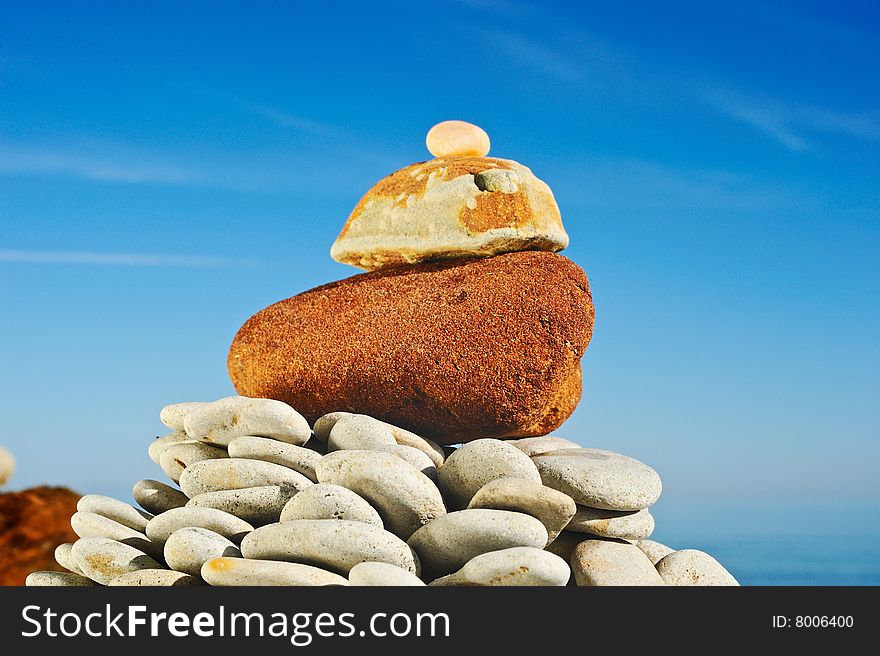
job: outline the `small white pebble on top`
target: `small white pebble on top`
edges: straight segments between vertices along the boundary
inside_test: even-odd
[[[467,122],[456,120],[448,120],[437,124],[430,129],[426,137],[426,145],[430,153],[436,157],[483,157],[487,155],[490,149],[490,141],[486,132],[478,126]]]

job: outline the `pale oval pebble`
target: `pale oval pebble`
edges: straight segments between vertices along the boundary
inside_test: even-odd
[[[102,585],[108,585],[111,580],[125,573],[145,569],[161,569],[162,565],[150,556],[131,546],[106,538],[90,537],[79,539],[72,547],[71,554],[76,564],[86,577]]]
[[[427,574],[432,578],[456,571],[472,558],[487,552],[522,546],[542,549],[547,541],[547,531],[543,524],[531,515],[503,510],[479,509],[469,509],[450,513],[427,524],[413,534],[408,543],[417,553]]]
[[[265,461],[280,465],[294,470],[305,476],[314,482],[318,482],[315,469],[322,455],[306,446],[297,446],[272,439],[252,436],[242,436],[232,441],[228,446],[228,455],[231,457]]]
[[[184,432],[184,420],[187,413],[193,410],[204,406],[208,404],[207,402],[182,402],[164,406],[160,412],[160,421],[166,426],[176,431]]]
[[[345,520],[294,520],[257,528],[243,539],[241,549],[245,558],[288,561],[309,564],[345,574],[356,564],[365,561],[380,561],[399,566],[418,575],[420,568],[418,557],[406,543],[393,534],[370,524]]]
[[[637,546],[621,540],[596,538],[585,540],[579,543],[572,553],[570,563],[577,586],[643,586],[664,585],[663,581],[651,562]]]
[[[405,540],[422,526],[445,514],[446,510],[440,491],[432,481],[414,467],[395,455],[376,451],[337,451],[323,457],[316,470],[320,482],[336,484],[354,491],[368,501],[378,512],[386,529]]]
[[[108,496],[93,494],[89,494],[80,498],[77,504],[77,511],[91,512],[105,517],[137,531],[144,532],[147,522],[152,518],[151,514],[145,513],[124,502]]]
[[[62,543],[55,548],[54,555],[56,562],[62,567],[76,574],[82,574],[82,573],[72,556],[71,550],[73,545],[72,543]]]
[[[132,491],[133,498],[142,508],[155,515],[159,514],[171,509],[185,506],[189,499],[183,492],[162,482],[150,479],[144,479],[135,484]]]
[[[15,470],[15,460],[11,453],[0,445],[0,487],[2,487],[11,477]]]
[[[212,508],[192,507],[185,507],[171,509],[155,516],[147,525],[146,534],[153,541],[163,545],[172,534],[179,529],[189,527],[199,527],[213,531],[237,543],[241,541],[244,536],[253,530],[253,526],[247,522],[226,512]]]
[[[198,578],[182,572],[165,569],[144,569],[123,574],[114,578],[109,582],[108,586],[143,587],[171,587],[203,585],[202,581]]]
[[[204,493],[193,497],[187,504],[188,507],[201,507],[214,508],[227,512],[240,518],[255,526],[278,522],[284,506],[297,494],[297,489],[281,486],[258,486],[260,487],[245,488]]]
[[[161,558],[162,551],[161,546],[153,542],[143,533],[100,515],[90,512],[77,511],[70,519],[71,528],[79,538],[107,538],[135,548],[155,558]]]
[[[553,436],[540,436],[510,440],[507,443],[519,449],[529,456],[540,455],[555,450],[571,448],[580,448],[580,445],[564,438]]]
[[[176,432],[168,435],[155,438],[148,447],[148,455],[156,464],[160,464],[160,457],[163,452],[172,445],[184,442],[191,441],[189,437],[184,432]]]
[[[513,478],[501,478],[489,482],[479,489],[468,505],[469,509],[482,508],[513,511],[529,514],[543,523],[548,533],[548,545],[564,529],[576,512],[576,504],[568,495],[538,483],[529,480]]]
[[[205,443],[192,440],[171,445],[160,454],[159,461],[160,466],[168,477],[178,484],[182,472],[191,465],[204,460],[228,458],[227,450]]]
[[[529,547],[515,547],[486,553],[474,557],[455,573],[436,579],[429,584],[433,586],[565,586],[570,578],[571,572],[567,562],[551,552]]]
[[[275,485],[300,490],[314,484],[307,477],[287,467],[266,461],[237,458],[227,458],[200,461],[186,468],[180,478],[181,489],[190,498],[209,492]]]
[[[490,149],[490,141],[486,132],[478,126],[468,122],[457,120],[447,120],[434,125],[428,132],[426,136],[426,147],[434,157],[483,157],[487,155]]]
[[[440,491],[452,508],[466,508],[471,499],[481,487],[490,481],[507,477],[524,479],[540,484],[542,479],[530,458],[518,449],[500,440],[492,439],[479,439],[464,444],[448,457],[438,472]]]
[[[622,455],[596,449],[575,449],[554,451],[532,458],[544,484],[567,494],[579,504],[590,507],[611,510],[633,511],[648,508],[659,498],[662,488],[660,478],[653,469],[634,459]]]
[[[648,537],[654,530],[654,518],[647,509],[636,511],[616,511],[591,508],[578,504],[577,511],[565,528],[565,530],[613,538],[619,538],[629,540],[637,540]]]
[[[302,519],[329,519],[357,521],[384,528],[383,522],[377,511],[364,499],[354,492],[342,486],[326,483],[318,483],[303,490],[290,499],[281,511],[280,522]]]
[[[281,441],[298,445],[304,444],[311,435],[311,430],[305,418],[287,404],[273,399],[253,398],[235,396],[221,399],[190,411],[185,416],[185,432],[192,439],[224,446],[237,437],[248,435],[272,438]]]
[[[199,576],[203,563],[214,558],[223,557],[241,557],[241,552],[230,540],[215,532],[207,529],[196,527],[186,527],[177,530],[169,536],[165,543],[164,550],[165,561],[171,569],[194,576]]]
[[[328,451],[351,450],[363,449],[368,450],[391,445],[396,445],[396,441],[383,423],[366,415],[353,415],[340,418],[334,425],[330,432],[327,443]]]
[[[436,468],[442,466],[445,460],[445,453],[442,447],[434,441],[420,436],[402,428],[383,422],[398,445],[411,447],[420,450],[428,456]]]
[[[350,583],[342,576],[333,572],[306,564],[271,560],[227,558],[222,557],[207,561],[201,568],[201,577],[212,586],[345,586]]]
[[[636,541],[636,546],[643,551],[643,552],[655,566],[662,558],[674,552],[675,550],[661,543],[647,539],[643,539]]]
[[[399,457],[427,476],[436,484],[438,476],[436,466],[429,456],[423,451],[417,448],[395,443],[396,444],[379,447],[372,450],[385,452],[393,454]]]
[[[313,439],[325,445],[328,441],[330,433],[337,422],[344,418],[355,416],[367,417],[384,426],[391,434],[397,444],[408,446],[421,450],[430,458],[436,467],[441,466],[445,459],[444,449],[435,442],[404,429],[365,415],[359,415],[350,412],[338,411],[325,414],[316,421],[313,428]]]
[[[341,411],[327,413],[318,418],[315,423],[313,429],[313,434],[316,439],[326,444],[329,438],[330,433],[335,425],[340,419],[354,415],[354,413]]]
[[[425,583],[411,572],[391,564],[372,561],[364,561],[356,565],[349,571],[348,578],[350,586],[393,586],[397,587],[416,586],[425,586]]]
[[[672,586],[739,586],[737,580],[712,556],[700,550],[685,549],[670,553],[657,562],[656,569],[665,583]]]
[[[36,571],[27,575],[25,582],[25,586],[30,587],[73,587],[96,586],[96,582],[84,576],[74,573],[69,572],[47,571]]]

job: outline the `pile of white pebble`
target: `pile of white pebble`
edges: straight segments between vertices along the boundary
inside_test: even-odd
[[[480,439],[447,449],[405,430],[364,415],[337,412],[322,416],[313,427],[289,405],[275,400],[231,397],[208,403],[181,403],[163,407],[160,420],[174,432],[150,443],[149,455],[179,488],[151,479],[135,483],[132,496],[144,510],[100,494],[83,496],[70,522],[80,540],[57,547],[56,560],[68,572],[34,572],[28,576],[27,586],[137,585],[378,585],[561,586],[568,585],[738,585],[735,579],[711,555],[695,550],[676,551],[647,539],[655,525],[648,509],[662,492],[658,473],[637,460],[608,451],[585,448],[553,435],[512,440]]]

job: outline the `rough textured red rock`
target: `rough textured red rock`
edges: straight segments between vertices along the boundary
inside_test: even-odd
[[[324,413],[341,410],[368,414],[446,444],[486,437],[518,437],[543,435],[557,428],[573,411],[581,396],[580,360],[592,335],[594,312],[586,274],[568,258],[548,252],[525,251],[484,258],[399,266],[355,276],[316,288],[270,306],[250,318],[238,332],[230,349],[227,368],[239,394],[284,400],[312,421]]]
[[[62,567],[55,562],[54,552],[59,543],[74,542],[77,538],[70,526],[70,518],[75,511],[80,495],[66,488],[41,486],[21,491],[0,494],[0,585],[7,586],[23,585],[27,575],[33,571],[44,570],[63,571]]]

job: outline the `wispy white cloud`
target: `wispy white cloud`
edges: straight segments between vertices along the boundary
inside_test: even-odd
[[[512,65],[561,83],[557,88],[585,92],[597,98],[614,98],[645,105],[667,104],[671,102],[681,102],[679,73],[654,70],[652,62],[640,61],[625,49],[583,29],[570,26],[557,26],[552,39],[540,40],[527,35],[526,31],[488,27],[483,23],[455,24],[455,29],[486,44],[499,55],[499,64]]]
[[[519,31],[474,25],[458,26],[461,30],[478,37],[510,61],[575,88],[603,96],[612,95],[640,105],[686,108],[707,104],[728,117],[756,129],[791,151],[802,152],[812,148],[817,137],[826,135],[880,142],[880,112],[829,108],[783,99],[775,99],[732,87],[724,82],[712,81],[681,71],[654,69],[651,62],[635,60],[630,53],[579,29],[563,29],[551,40],[537,40]]]
[[[279,108],[267,105],[255,103],[242,103],[242,106],[249,111],[280,126],[320,136],[326,136],[335,130],[328,124],[317,121],[287,112]]]
[[[757,129],[792,151],[807,151],[808,145],[806,140],[794,132],[788,126],[789,121],[785,113],[776,108],[765,106],[757,106],[739,102],[720,105],[720,109],[729,116],[747,124]]]
[[[835,133],[865,140],[880,141],[880,113],[861,113],[841,112],[813,106],[799,106],[792,108],[794,120],[813,130]]]
[[[118,253],[62,251],[0,250],[0,263],[13,264],[26,264],[117,266],[189,268],[252,268],[260,266],[258,260],[227,258],[193,255]]]
[[[177,91],[184,94],[198,97],[212,104],[216,104],[236,109],[246,114],[257,117],[278,126],[301,133],[325,137],[342,135],[345,131],[338,126],[306,116],[299,108],[293,110],[275,103],[264,102],[240,95],[211,89],[195,89],[188,87],[176,86]]]
[[[97,181],[137,183],[188,184],[202,181],[204,177],[199,171],[167,162],[151,161],[142,154],[132,154],[95,152],[95,148],[87,146],[82,150],[94,152],[80,153],[37,145],[11,144],[0,144],[0,173],[37,173],[62,174]]]
[[[476,28],[472,28],[484,41],[507,57],[519,62],[540,73],[549,75],[561,81],[572,82],[581,79],[582,72],[579,66],[567,56],[563,55],[556,50],[518,32],[498,29]]]
[[[364,184],[363,173],[358,167],[364,167],[374,159],[387,160],[379,150],[360,149],[347,143],[326,145],[327,158],[317,158],[310,149],[262,149],[258,151],[214,152],[201,153],[169,151],[135,145],[92,139],[79,139],[50,143],[0,142],[0,175],[58,176],[104,183],[202,187],[240,192],[334,194],[361,191]],[[335,168],[342,157],[351,163],[349,175],[341,178]]]
[[[535,6],[525,2],[517,2],[510,0],[453,0],[453,4],[459,4],[473,10],[482,11],[506,15],[519,16],[529,15],[535,12]]]
[[[849,48],[856,47],[877,50],[878,43],[874,35],[859,29],[856,20],[850,20],[848,25],[839,21],[833,10],[822,15],[812,12],[807,3],[800,2],[787,3],[758,1],[740,3],[739,8],[749,12],[757,20],[769,23],[788,32],[798,32],[816,40],[833,42],[828,46]],[[853,12],[849,18],[853,19],[858,15]],[[871,7],[868,2],[865,7]],[[866,22],[862,27],[868,27]],[[833,7],[833,3],[826,6]]]
[[[725,209],[747,210],[802,209],[815,201],[802,190],[792,188],[787,181],[758,180],[750,176],[724,170],[685,166],[625,157],[591,158],[587,160],[574,160],[570,158],[554,162],[547,177],[554,180],[553,186],[558,198],[570,205],[584,208],[607,210],[640,210],[711,211]]]
[[[870,141],[880,141],[880,114],[869,112],[846,112],[810,105],[794,103],[731,91],[713,89],[704,94],[706,100],[725,114],[762,132],[792,151],[805,151],[811,147],[810,137],[820,133]]]

